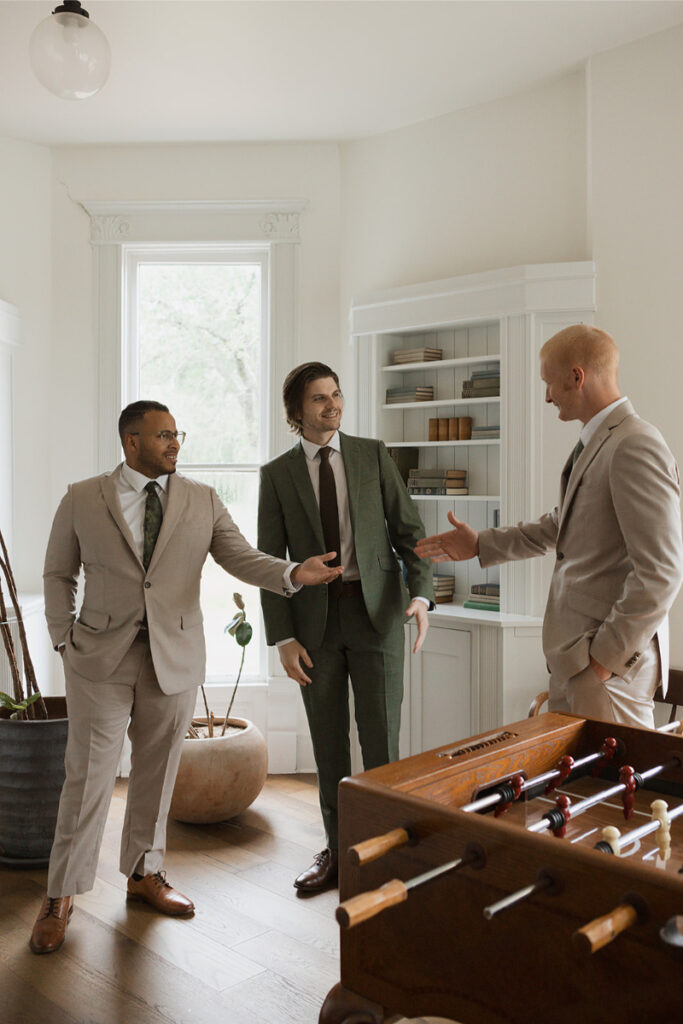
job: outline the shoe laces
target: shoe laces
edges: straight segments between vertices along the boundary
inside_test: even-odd
[[[46,919],[50,917],[59,918],[58,908],[62,897],[52,898],[48,897],[47,904],[41,919]]]
[[[324,861],[329,859],[331,852],[329,849],[326,849],[315,855],[314,861],[316,865],[320,866]]]
[[[164,887],[171,889],[171,885],[167,882],[166,878],[166,874],[165,870],[163,871],[158,871],[153,874],[153,878],[161,885]]]

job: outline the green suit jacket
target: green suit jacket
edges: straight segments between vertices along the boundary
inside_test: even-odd
[[[432,566],[416,556],[412,549],[425,532],[422,522],[399,473],[383,442],[339,433],[340,441],[348,488],[350,517],[364,600],[372,626],[379,633],[387,633],[403,615],[411,597],[421,596],[433,601]],[[258,525],[258,549],[281,558],[288,551],[291,559],[298,562],[326,551],[320,516],[303,449],[300,444],[262,467],[259,500]],[[308,649],[316,650],[322,643],[327,617],[327,585],[304,588],[288,600],[262,590],[261,599],[268,645],[293,636]],[[396,552],[404,562],[407,572],[406,588]]]

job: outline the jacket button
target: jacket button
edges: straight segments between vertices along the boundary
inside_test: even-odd
[[[151,583],[148,581],[147,580],[144,584],[145,589],[149,589],[151,587]]]
[[[564,553],[560,551],[558,551],[556,555],[557,560],[560,561],[564,559]]]

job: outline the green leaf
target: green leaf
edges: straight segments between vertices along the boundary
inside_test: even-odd
[[[246,647],[252,638],[253,632],[252,627],[248,622],[244,621],[237,626],[234,634],[238,644],[242,647]]]

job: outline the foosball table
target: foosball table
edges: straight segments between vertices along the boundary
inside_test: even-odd
[[[329,992],[320,1012],[319,1024],[390,1024],[402,1017],[439,1016],[466,1024],[589,1024],[607,1019],[629,1024],[682,1024],[683,1013],[683,736],[549,713],[342,780],[339,791],[341,982]]]

